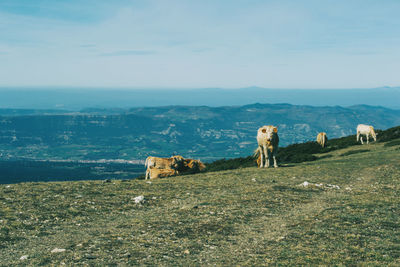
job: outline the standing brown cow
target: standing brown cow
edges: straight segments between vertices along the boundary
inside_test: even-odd
[[[317,140],[316,138],[317,143],[321,145],[324,148],[327,142],[328,141],[327,136],[325,132],[320,132],[317,136]]]

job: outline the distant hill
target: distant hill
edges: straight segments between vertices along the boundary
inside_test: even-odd
[[[22,158],[39,159],[69,159],[73,160],[84,159],[96,160],[103,159],[134,159],[143,160],[147,155],[169,156],[173,154],[180,154],[186,157],[199,158],[206,161],[210,161],[221,158],[236,158],[250,155],[256,146],[256,131],[261,125],[272,124],[278,126],[281,146],[314,140],[318,132],[326,131],[329,139],[354,134],[357,124],[362,123],[374,125],[378,130],[400,125],[400,111],[386,108],[363,105],[345,108],[338,106],[315,107],[284,104],[253,104],[243,106],[210,107],[206,106],[173,106],[121,109],[86,109],[79,112],[72,112],[25,110],[0,110],[0,155],[2,159]]]

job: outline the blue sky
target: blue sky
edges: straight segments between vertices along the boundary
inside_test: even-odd
[[[277,1],[237,0],[188,0],[148,1],[118,0],[114,1],[98,0],[0,0],[0,86],[63,86],[82,87],[184,88],[222,87],[233,88],[256,86],[271,88],[359,88],[400,85],[400,1],[396,0],[334,0]]]

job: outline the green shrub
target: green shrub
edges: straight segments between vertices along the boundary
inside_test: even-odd
[[[398,126],[385,130],[386,131],[378,130],[376,131],[377,135],[378,142],[385,142],[400,138],[400,126]]]
[[[206,163],[206,171],[217,171],[233,169],[241,168],[246,167],[257,166],[256,164],[256,160],[253,156],[249,156],[245,158],[241,157],[242,158],[229,159],[223,159],[215,161],[211,163]]]

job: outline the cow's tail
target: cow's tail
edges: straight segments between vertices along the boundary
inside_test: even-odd
[[[259,147],[261,146],[257,147],[258,148],[254,150],[253,156],[254,158],[258,158],[261,153],[261,148]]]

